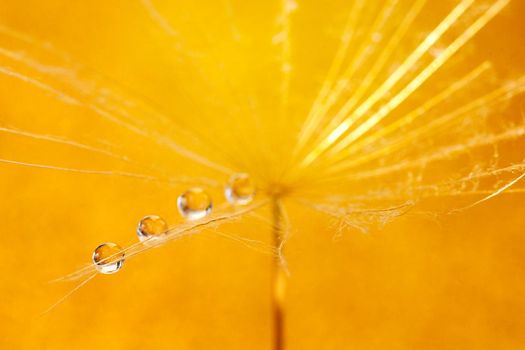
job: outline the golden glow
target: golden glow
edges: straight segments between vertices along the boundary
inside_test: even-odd
[[[275,349],[275,334],[280,334],[286,349],[518,349],[523,345],[525,303],[522,299],[525,249],[523,208],[525,129],[523,106],[525,87],[524,2],[517,0],[455,0],[247,1],[69,1],[5,0],[0,15],[0,181],[3,227],[0,302],[0,349],[93,349],[103,344],[110,349]],[[91,260],[94,246],[110,241],[122,244],[112,258],[126,257],[126,267],[111,276],[102,275]],[[186,220],[177,211],[177,197],[183,193],[185,209],[212,210],[197,220]],[[155,213],[139,225],[146,234],[163,235],[151,245],[137,239],[137,223],[148,213]],[[227,188],[246,203],[228,200]],[[110,254],[100,250],[95,259]]]

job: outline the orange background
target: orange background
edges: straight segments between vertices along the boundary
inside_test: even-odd
[[[0,164],[0,203],[3,237],[0,242],[0,349],[91,349],[99,347],[119,349],[269,349],[271,345],[270,280],[271,257],[208,232],[168,244],[126,263],[119,274],[98,277],[46,315],[38,315],[69,291],[75,283],[46,283],[89,262],[91,252],[100,242],[134,243],[136,222],[146,214],[160,214],[173,224],[177,222],[176,196],[186,188],[105,176],[75,174]],[[523,195],[504,195],[461,214],[438,218],[407,216],[367,235],[351,230],[335,241],[331,219],[293,203],[287,203],[293,235],[285,248],[290,271],[286,300],[286,349],[525,349],[525,220]],[[278,51],[271,44],[279,4],[271,2],[232,1],[232,12],[224,11],[224,2],[153,1],[180,32],[182,46],[158,27],[138,1],[0,1],[0,23],[65,52],[92,69],[86,76],[108,76],[106,82],[154,102],[171,117],[176,128],[193,127],[205,143],[223,145],[233,156],[249,158],[253,155],[229,139],[230,132],[243,132],[228,121],[218,99],[226,96],[225,75],[241,95],[259,95],[262,126],[258,137],[274,145],[282,141],[280,133],[273,133],[272,123],[279,123],[286,138],[287,127],[272,107],[278,96],[275,85],[279,76]],[[170,174],[209,177],[224,183],[227,177],[183,159],[152,141],[101,120],[88,110],[67,105],[22,82],[2,75],[0,79],[0,120],[2,124],[43,134],[64,135],[90,144],[107,139],[145,166],[132,166],[78,149],[1,133],[0,158],[73,167],[146,171],[146,165],[154,165]],[[295,66],[291,97],[293,120],[301,120],[311,103],[337,44],[337,37],[344,19],[345,2],[300,1],[292,19],[292,61]],[[525,55],[524,1],[516,0],[474,39],[475,56],[493,59],[503,80],[524,70]],[[223,227],[221,231],[270,242],[270,226],[263,221],[251,218]],[[44,50],[1,36],[1,47],[19,51],[58,67],[63,62]],[[181,134],[179,141],[223,163],[220,155]],[[446,1],[425,13],[429,22],[438,21],[453,2]],[[242,34],[242,44],[234,49],[229,38],[233,30]],[[143,114],[144,129],[161,127]],[[204,73],[198,76],[189,62],[200,62]],[[519,103],[508,115],[514,119],[520,112]],[[200,52],[215,52],[199,61]],[[294,129],[290,127],[287,142],[292,142]],[[522,143],[511,151],[520,156]],[[177,59],[185,54],[191,58],[181,62]],[[212,191],[213,198],[220,198],[220,191]],[[225,61],[222,71],[216,65]]]

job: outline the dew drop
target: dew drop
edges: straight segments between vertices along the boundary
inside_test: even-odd
[[[163,234],[168,230],[168,226],[165,220],[159,216],[153,215],[148,215],[143,218],[139,223],[137,229],[137,233],[138,237],[141,242],[148,241],[156,241],[162,238]]]
[[[109,242],[99,245],[94,251],[92,257],[93,262],[100,273],[107,274],[111,274],[115,273],[121,269],[125,260],[125,254],[122,249],[119,245],[114,243]]]
[[[245,205],[251,202],[255,196],[256,190],[255,186],[249,175],[244,173],[240,173],[238,174],[234,174],[230,179],[225,189],[225,196],[228,201],[232,204],[241,205]]]
[[[212,202],[211,198],[207,192],[200,188],[196,187],[190,189],[186,191],[178,197],[177,202],[178,209],[182,216],[187,219],[192,220],[196,220],[201,219],[205,217],[211,213],[212,207]]]

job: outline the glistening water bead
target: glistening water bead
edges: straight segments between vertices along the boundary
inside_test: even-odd
[[[122,249],[119,245],[114,243],[108,242],[100,245],[94,250],[92,258],[93,262],[100,273],[107,274],[111,274],[115,273],[121,269],[125,260],[125,254]]]
[[[230,179],[225,189],[225,196],[228,201],[232,204],[239,205],[245,205],[251,202],[254,197],[256,192],[256,188],[254,184],[249,175],[244,173],[234,174]]]
[[[161,239],[163,234],[168,230],[168,225],[164,219],[159,216],[155,215],[148,215],[143,218],[139,223],[137,229],[137,233],[138,237],[141,242],[148,241],[152,241],[156,240]]]
[[[196,220],[201,219],[205,217],[211,213],[212,207],[212,201],[210,195],[201,188],[196,187],[190,189],[186,191],[178,197],[177,202],[177,206],[179,211],[183,217],[189,220]]]

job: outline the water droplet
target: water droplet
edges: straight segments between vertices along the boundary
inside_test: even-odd
[[[251,202],[254,197],[256,192],[256,188],[254,184],[249,175],[244,173],[239,173],[241,174],[236,174],[231,177],[225,189],[225,196],[228,201],[232,204],[245,205]]]
[[[211,213],[212,207],[212,202],[211,198],[207,192],[200,188],[196,187],[188,190],[179,196],[177,202],[178,209],[182,216],[187,219],[192,220],[196,220],[201,219],[205,217]]]
[[[138,238],[142,242],[147,241],[145,242],[156,241],[162,238],[163,234],[168,230],[168,226],[165,220],[159,216],[153,215],[148,215],[143,218],[139,223],[137,229]]]
[[[94,250],[92,258],[93,262],[100,273],[107,274],[111,274],[115,273],[121,269],[125,260],[125,254],[122,249],[119,245],[114,243],[108,242],[100,245]]]

